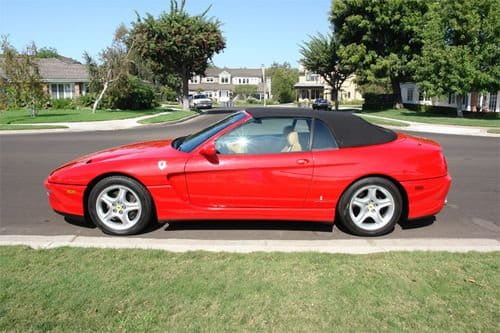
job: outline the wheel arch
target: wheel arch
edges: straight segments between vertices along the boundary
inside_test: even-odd
[[[114,176],[120,176],[129,178],[134,180],[143,186],[151,197],[152,206],[153,214],[154,218],[157,219],[157,214],[156,205],[154,199],[151,194],[149,190],[140,180],[133,176],[129,174],[120,172],[109,172],[97,176],[90,181],[87,185],[84,192],[83,199],[84,216],[87,220],[89,218],[88,214],[88,198],[92,189],[97,183],[103,179]]]
[[[337,220],[339,211],[338,207],[340,203],[342,197],[347,190],[355,183],[361,180],[374,177],[386,179],[395,185],[398,189],[401,195],[403,202],[402,212],[401,214],[400,221],[404,220],[408,218],[409,206],[408,195],[406,191],[400,182],[396,179],[390,176],[383,174],[368,174],[363,176],[362,176],[355,179],[346,186],[343,190],[340,196],[336,206],[335,213],[335,220]]]

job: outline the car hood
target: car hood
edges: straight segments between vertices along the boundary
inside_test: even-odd
[[[90,163],[106,161],[110,160],[127,158],[128,159],[146,158],[158,156],[167,156],[177,151],[171,147],[172,140],[159,140],[155,141],[150,141],[135,143],[131,144],[108,149],[87,155],[68,163],[81,162]]]
[[[194,99],[194,103],[205,102],[211,102],[212,100],[208,98],[203,98],[201,99]]]
[[[98,152],[81,157],[64,164],[51,172],[47,180],[49,182],[63,184],[84,185],[97,176],[104,173],[120,173],[133,175],[139,177],[140,174],[153,174],[159,168],[158,163],[170,163],[182,165],[186,158],[186,154],[175,149],[171,145],[172,140],[159,140],[155,141],[141,142],[109,149]],[[159,183],[158,181],[149,179],[144,183],[153,184]]]

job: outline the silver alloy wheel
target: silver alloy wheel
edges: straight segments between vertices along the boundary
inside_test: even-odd
[[[123,185],[112,185],[107,187],[99,193],[96,202],[96,210],[99,220],[108,227],[115,230],[123,230],[131,228],[140,220],[142,209],[141,202],[137,193],[128,187]]]
[[[349,211],[350,217],[353,223],[360,228],[367,231],[372,231],[382,228],[388,224],[394,216],[395,208],[395,202],[392,194],[384,187],[377,185],[368,185],[357,190],[350,200]]]

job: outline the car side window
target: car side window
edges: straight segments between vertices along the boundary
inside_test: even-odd
[[[222,155],[243,154],[270,154],[310,151],[309,143],[311,128],[311,119],[307,118],[261,118],[250,120],[219,138],[215,143],[218,153]]]
[[[314,124],[314,133],[312,149],[315,150],[320,150],[337,149],[338,145],[332,134],[330,130],[322,120],[315,119]]]

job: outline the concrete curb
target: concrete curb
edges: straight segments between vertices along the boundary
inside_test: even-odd
[[[201,251],[239,253],[264,252],[310,252],[356,254],[364,254],[397,251],[432,251],[465,252],[473,251],[480,252],[493,252],[500,251],[500,240],[494,239],[385,239],[321,240],[207,240],[185,239],[159,239],[124,237],[90,237],[73,235],[53,236],[5,235],[0,235],[0,246],[24,245],[37,249],[48,249],[67,246],[85,248],[144,249],[155,249],[176,252]]]

